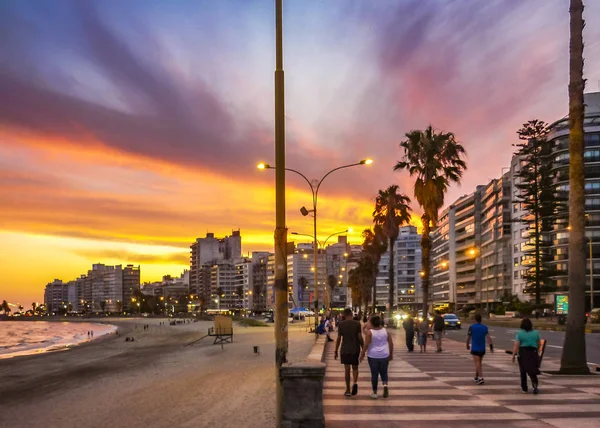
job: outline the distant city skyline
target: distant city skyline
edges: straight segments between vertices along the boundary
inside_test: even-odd
[[[11,102],[0,104],[0,298],[21,302],[42,301],[43,287],[51,278],[74,278],[94,263],[142,265],[142,282],[158,279],[165,274],[178,275],[189,263],[189,244],[208,230],[222,237],[240,228],[244,233],[243,253],[273,249],[274,195],[272,171],[256,171],[258,161],[274,161],[273,134],[274,13],[272,0],[170,2],[151,0],[140,2],[99,1],[46,3],[26,0],[6,0],[1,3],[0,95]],[[519,126],[534,117],[551,122],[567,114],[568,9],[563,0],[473,2],[469,1],[327,2],[311,0],[285,3],[286,125],[288,164],[313,178],[336,166],[371,156],[374,165],[341,172],[324,182],[319,204],[319,236],[352,227],[350,243],[360,243],[360,232],[370,225],[376,191],[395,183],[412,198],[412,181],[391,169],[401,155],[398,144],[406,131],[429,125],[455,133],[468,151],[468,169],[461,188],[452,188],[446,199],[452,201],[499,174],[509,164]],[[587,2],[586,13],[585,75],[589,91],[596,91],[600,77],[600,2]],[[305,183],[289,175],[287,205],[289,230],[309,234],[311,224],[298,210],[311,202]]]

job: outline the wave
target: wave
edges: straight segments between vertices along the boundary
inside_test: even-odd
[[[35,354],[63,349],[85,342],[96,339],[104,335],[115,331],[116,327],[111,325],[75,322],[63,322],[59,323],[43,321],[0,323],[0,359],[18,356]],[[94,331],[94,339],[87,338],[87,331]],[[10,331],[7,329],[10,324]]]

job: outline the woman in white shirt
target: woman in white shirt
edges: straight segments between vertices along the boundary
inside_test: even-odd
[[[371,398],[377,399],[378,381],[380,376],[384,389],[383,394],[383,398],[387,398],[389,394],[388,387],[388,367],[389,363],[393,358],[393,343],[391,337],[382,324],[382,319],[378,316],[374,316],[370,319],[371,329],[365,331],[365,336],[364,345],[360,357],[360,362],[364,361],[365,353],[367,353],[369,366],[371,371],[371,377],[373,393],[371,394]]]

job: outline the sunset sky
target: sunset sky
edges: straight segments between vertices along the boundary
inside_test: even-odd
[[[209,231],[221,236],[241,228],[244,252],[272,249],[274,218],[273,172],[256,170],[258,161],[274,162],[273,134],[274,0],[147,0],[57,1],[2,0],[0,12],[0,298],[26,305],[43,298],[44,285],[55,278],[71,280],[97,262],[142,264],[142,280],[157,280],[164,274],[178,275],[189,264],[189,244]],[[286,80],[287,165],[315,179],[337,166],[371,157],[375,163],[332,174],[321,189],[319,232],[321,237],[352,226],[351,243],[360,243],[360,231],[369,226],[376,190],[396,183],[412,197],[411,182],[407,175],[391,171],[401,154],[398,144],[405,132],[429,126],[454,132],[467,149],[469,169],[460,188],[451,188],[447,203],[497,175],[508,165],[519,125],[533,117],[552,122],[567,114],[568,44],[568,2],[564,0],[398,0],[366,1],[284,0],[284,64]],[[588,91],[597,91],[600,83],[600,1],[586,1],[585,53]],[[288,174],[288,225],[291,232],[311,233],[311,220],[300,215],[299,207],[311,204],[306,182]]]

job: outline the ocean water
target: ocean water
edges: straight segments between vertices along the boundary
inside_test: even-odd
[[[104,335],[115,331],[116,327],[111,325],[77,322],[57,322],[35,321],[28,322],[12,321],[0,322],[0,359],[67,349],[72,346],[98,338]],[[88,337],[87,331],[94,331],[93,339]]]

